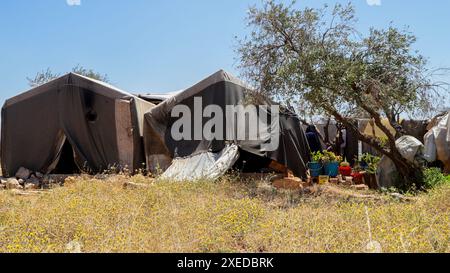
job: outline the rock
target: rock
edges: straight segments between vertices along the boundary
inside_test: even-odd
[[[25,180],[23,179],[18,179],[17,182],[18,180],[19,184],[23,186],[25,184]]]
[[[383,253],[382,247],[380,243],[376,241],[371,241],[366,245],[365,249],[365,253],[369,253],[378,254]]]
[[[0,184],[0,190],[6,189],[6,184]]]
[[[360,191],[368,191],[369,189],[369,187],[368,186],[363,184],[358,184],[360,185],[352,185],[351,188],[352,189]]]
[[[15,176],[17,179],[21,179],[25,180],[29,178],[30,177],[32,172],[29,170],[23,167],[20,167]]]
[[[39,180],[36,176],[32,175],[26,182],[27,183],[38,184],[39,186],[40,182],[40,178]]]
[[[7,183],[7,179],[2,177],[0,179],[0,185],[5,185]]]
[[[30,183],[26,183],[24,187],[25,190],[35,190],[39,189],[39,184]]]
[[[295,190],[299,190],[303,189],[303,184],[301,179],[296,177],[294,178],[287,178],[275,180],[272,185],[276,188],[278,189]]]
[[[390,197],[391,196],[398,199],[402,199],[404,196],[402,194],[398,193],[390,193]]]
[[[340,184],[343,184],[345,186],[351,186],[353,183],[353,177],[344,177],[342,183]]]
[[[66,248],[67,252],[72,253],[73,253],[77,254],[82,253],[82,247],[83,247],[82,243],[74,240],[70,242],[66,245]]]
[[[23,189],[23,188],[20,184],[18,180],[14,178],[9,178],[11,179],[8,179],[6,184],[6,188],[11,190],[14,189]]]
[[[146,188],[150,187],[150,185],[141,183],[127,182],[126,181],[123,185],[123,188],[126,189],[131,188],[135,189],[140,188]],[[72,180],[75,181],[76,181],[76,179]]]
[[[63,179],[64,186],[65,185],[71,185],[76,183],[77,182],[77,178],[72,176],[68,177],[67,177]],[[124,187],[126,187],[125,185]]]
[[[56,175],[52,174],[50,175],[45,175],[42,181],[43,181],[44,184],[60,184],[64,183],[69,182],[73,179],[75,179],[76,178],[70,175]]]
[[[24,186],[25,190],[32,190],[39,189],[40,187],[40,180],[36,177],[33,175],[25,182]]]
[[[330,178],[330,181],[328,181],[332,184],[339,184],[339,179],[337,178]]]
[[[43,179],[44,178],[44,174],[40,173],[41,172],[36,172],[35,175],[38,179]]]
[[[399,200],[400,201],[415,201],[416,199],[412,197],[408,197],[403,195],[399,193],[390,193],[389,195],[395,199]]]

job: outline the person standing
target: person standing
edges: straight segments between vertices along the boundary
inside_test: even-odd
[[[311,152],[320,152],[322,151],[322,147],[317,129],[314,125],[308,125],[308,126],[305,132],[306,136]]]

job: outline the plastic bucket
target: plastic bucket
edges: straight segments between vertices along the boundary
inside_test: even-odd
[[[314,177],[319,177],[321,175],[322,169],[322,164],[318,162],[310,162],[307,164],[310,171],[311,176]]]
[[[329,162],[324,165],[325,175],[327,175],[331,177],[337,177],[338,175],[339,166],[339,162]]]

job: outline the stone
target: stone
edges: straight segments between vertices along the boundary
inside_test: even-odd
[[[77,179],[76,177],[70,176],[71,177],[67,177],[63,179],[64,186],[65,185],[71,185],[76,183]]]
[[[25,190],[35,190],[39,189],[39,184],[30,183],[26,183],[24,187]]]
[[[299,190],[303,189],[303,184],[301,179],[296,177],[292,178],[287,178],[275,180],[272,185],[276,188],[278,189],[293,190]]]
[[[24,187],[26,190],[30,190],[39,189],[40,187],[40,180],[36,177],[33,175],[25,182]]]
[[[353,183],[353,177],[344,177],[342,183],[340,183],[346,186],[351,186]]]
[[[23,179],[18,179],[17,182],[18,180],[19,184],[23,186],[25,184],[25,180]]]
[[[416,201],[416,198],[412,197],[408,197],[403,195],[399,193],[390,193],[389,195],[393,198],[398,200],[401,201]]]
[[[330,181],[328,181],[332,184],[339,184],[339,179],[337,178],[330,178]]]
[[[397,199],[402,199],[404,196],[402,194],[398,193],[390,193],[390,196]]]
[[[15,176],[17,179],[21,179],[25,180],[29,178],[30,177],[32,172],[29,170],[23,167],[20,167]]]
[[[0,190],[6,189],[6,184],[0,184]]]
[[[351,188],[355,190],[362,191],[368,191],[369,189],[370,188],[366,185],[362,184],[357,184],[359,185],[352,185]]]
[[[125,189],[132,188],[136,189],[137,188],[146,188],[150,187],[150,185],[141,183],[127,182],[126,181],[123,185],[124,190]],[[75,181],[77,180],[72,180]]]
[[[38,179],[43,179],[44,178],[44,174],[40,173],[41,172],[36,172],[35,175]]]
[[[83,245],[79,242],[74,240],[66,244],[66,248],[67,252],[72,253],[73,253],[77,254],[82,253],[82,249]]]
[[[11,179],[8,179],[6,184],[6,188],[10,190],[15,189],[23,189],[23,188],[20,184],[18,180],[14,178],[9,178]]]
[[[26,183],[39,184],[40,184],[40,178],[39,180],[36,176],[32,175],[27,181],[26,179]]]
[[[380,243],[376,241],[371,241],[366,245],[365,249],[365,253],[367,253],[378,254],[383,253],[382,247]]]

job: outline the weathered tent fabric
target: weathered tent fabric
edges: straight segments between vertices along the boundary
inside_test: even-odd
[[[406,136],[407,135],[413,136],[416,138],[421,141],[424,141],[424,137],[427,132],[427,126],[429,122],[428,120],[403,120],[400,125],[401,125],[403,130]]]
[[[363,129],[362,133],[363,133],[370,136],[381,138],[387,138],[386,134],[375,124],[374,120],[368,120],[366,127]],[[389,130],[391,134],[395,135],[396,134],[396,130],[392,127],[388,119],[386,118],[385,118],[381,120],[382,124]]]
[[[450,172],[450,112],[438,119],[437,121],[437,125],[431,128],[431,129],[425,136],[425,151],[424,156],[429,162],[433,162],[437,160],[441,161],[444,165],[444,169],[446,172]]]
[[[396,185],[397,170],[393,161],[387,157],[383,156],[377,168],[377,182],[379,187],[384,188],[398,187],[400,185]],[[424,146],[419,140],[412,136],[403,136],[396,140],[396,146],[402,156],[407,160],[411,162],[415,162],[417,156],[423,156],[423,150]]]
[[[268,136],[263,136],[257,141],[250,141],[234,140],[230,141],[220,140],[208,140],[204,138],[200,140],[184,140],[178,141],[174,140],[171,134],[171,128],[178,118],[171,117],[171,111],[177,105],[186,105],[194,113],[194,98],[202,98],[203,106],[217,105],[225,112],[226,105],[245,105],[247,87],[241,81],[224,71],[220,71],[190,88],[166,100],[145,114],[144,131],[144,138],[147,166],[152,171],[159,169],[166,170],[171,165],[174,158],[192,157],[206,152],[217,153],[223,150],[230,142],[243,150],[261,157],[269,158],[286,166],[297,176],[306,178],[306,166],[309,159],[309,147],[298,117],[289,112],[281,112],[279,123],[271,122],[271,132],[279,128],[280,135],[279,148],[273,151],[265,151],[262,145],[269,142]],[[226,121],[222,132],[230,131],[231,135],[235,135],[236,128],[226,128]],[[202,125],[208,122],[209,118],[202,118]],[[190,119],[194,125],[194,114]]]
[[[137,94],[138,97],[144,100],[152,103],[156,105],[157,105],[166,100],[182,92],[184,90],[179,90],[181,91],[176,91],[172,92],[157,94]]]
[[[72,146],[74,159],[78,168],[94,171],[101,171],[114,165],[127,166],[134,169],[141,168],[145,158],[143,153],[142,124],[143,113],[154,107],[154,105],[105,83],[71,73],[5,101],[2,111],[1,152],[1,163],[4,176],[12,176],[21,167],[25,167],[31,170],[46,173],[52,172],[60,159],[63,146],[66,141]]]

